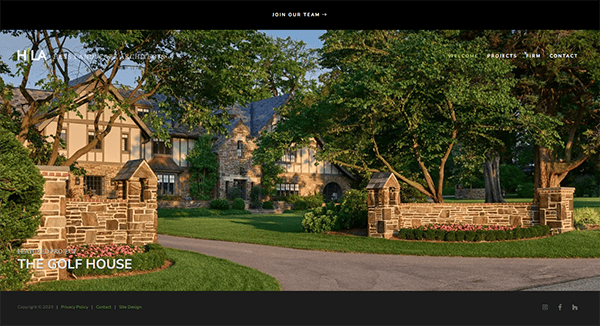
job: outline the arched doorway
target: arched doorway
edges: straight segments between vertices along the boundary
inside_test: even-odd
[[[341,187],[336,183],[335,182],[331,182],[326,185],[323,191],[323,195],[324,199],[326,202],[339,200],[342,196],[343,194]]]

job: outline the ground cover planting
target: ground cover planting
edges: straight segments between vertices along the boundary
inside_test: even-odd
[[[75,276],[102,275],[109,275],[126,271],[151,270],[161,266],[165,263],[166,255],[164,248],[160,244],[152,243],[142,247],[124,244],[91,245],[77,246],[69,246],[67,251],[71,253],[66,257],[71,261],[79,261],[71,265],[75,267],[69,271]]]

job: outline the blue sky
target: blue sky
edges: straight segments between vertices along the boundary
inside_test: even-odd
[[[326,30],[260,30],[270,36],[285,38],[289,36],[293,39],[304,41],[309,48],[319,48],[323,45],[319,38]],[[0,60],[10,65],[12,73],[15,69],[14,62],[9,58],[17,51],[22,51],[28,48],[29,42],[25,37],[17,38],[4,34],[0,34]],[[133,86],[135,82],[135,77],[139,74],[133,69],[126,69],[119,72],[115,80],[121,84]],[[34,84],[34,82],[44,77],[46,73],[42,61],[34,62],[30,80],[34,80],[28,84],[28,88],[37,88]],[[85,66],[70,66],[72,80],[80,75],[87,73]],[[10,78],[9,76],[1,75],[5,82],[10,83],[16,86],[21,82],[21,78]],[[77,41],[73,41],[69,46],[74,52],[80,51],[82,47]]]

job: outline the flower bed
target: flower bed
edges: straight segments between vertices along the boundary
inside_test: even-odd
[[[449,241],[467,242],[490,241],[498,241],[522,239],[538,237],[548,235],[550,231],[550,227],[546,225],[540,225],[529,227],[524,227],[485,225],[461,225],[457,224],[443,225],[438,225],[431,224],[412,228],[403,228],[398,231],[398,238],[408,240],[426,240]]]
[[[166,253],[160,244],[152,243],[141,247],[123,244],[92,245],[76,246],[70,246],[66,249],[71,253],[66,257],[70,260],[80,261],[78,263],[74,262],[70,265],[76,267],[69,270],[74,276],[99,275],[108,275],[120,272],[140,270],[149,270],[163,266],[166,259]]]

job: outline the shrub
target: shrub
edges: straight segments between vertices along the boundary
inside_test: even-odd
[[[534,194],[534,183],[530,182],[526,182],[528,183],[520,184],[517,188],[517,195],[521,198],[533,198]]]
[[[598,196],[598,190],[599,192],[597,178],[592,175],[587,174],[585,175],[577,176],[574,181],[575,193],[573,194],[577,197],[582,197],[585,195],[592,197]]]
[[[432,229],[428,229],[423,232],[423,234],[424,238],[428,240],[435,240],[436,236],[436,230]]]
[[[523,228],[519,227],[515,229],[513,235],[514,235],[514,239],[520,239],[524,237],[524,235]]]
[[[484,231],[485,236],[485,240],[490,241],[495,241],[497,239],[496,236],[496,231],[492,230],[488,230],[490,231]]]
[[[475,236],[473,241],[477,241],[476,242],[485,240],[486,238],[486,231],[481,230],[477,230],[476,232],[475,230]]]
[[[299,200],[294,203],[293,210],[307,210],[308,208],[308,207],[307,203],[303,200]]]
[[[502,241],[502,240],[506,240],[507,234],[507,232],[498,230],[499,231],[495,231],[496,233],[496,239]]]
[[[475,237],[475,231],[465,231],[465,240],[470,242],[473,241],[474,241]]]
[[[273,202],[270,201],[266,201],[262,203],[262,208],[265,209],[274,209]]]
[[[44,192],[44,179],[29,157],[29,152],[16,138],[10,131],[0,127],[0,258],[0,290],[18,290],[23,288],[26,282],[30,280],[32,274],[26,269],[21,269],[17,259],[32,259],[33,255],[22,255],[18,253],[17,249],[25,239],[31,238],[36,232],[41,220],[40,209]]]
[[[367,227],[367,218],[368,214],[367,201],[367,196],[366,191],[351,189],[346,192],[342,198],[339,209],[339,221],[341,229],[359,228],[363,228]]]
[[[323,206],[324,201],[323,196],[319,194],[315,194],[313,195],[305,196],[304,199],[307,205],[307,209],[311,209]]]
[[[230,208],[229,203],[226,199],[213,199],[209,204],[210,208],[214,209],[223,210],[227,210]]]
[[[235,198],[232,205],[232,209],[239,210],[244,210],[245,208],[245,201],[241,198]]]
[[[414,229],[414,231],[412,237],[413,239],[418,240],[422,240],[424,237],[424,230],[421,228],[417,228],[419,229]]]
[[[238,188],[233,187],[229,189],[228,189],[226,193],[226,195],[227,199],[231,200],[235,200],[236,198],[240,198],[242,197],[242,193],[240,189]]]
[[[574,210],[574,226],[578,227],[582,227],[586,224],[600,224],[600,208],[584,207],[586,208],[579,208]]]
[[[309,212],[305,213],[302,223],[305,232],[322,233],[322,232],[335,230],[338,225],[336,212],[332,209],[328,209],[327,207],[318,207]]]
[[[461,241],[465,240],[465,231],[455,231],[455,237],[456,241]]]
[[[263,191],[262,187],[258,186],[254,186],[251,188],[250,195],[250,207],[256,209],[261,208],[262,206],[262,202],[261,202],[263,195]]]
[[[446,232],[444,240],[447,241],[455,241],[456,239],[456,231],[448,231],[450,232]]]

